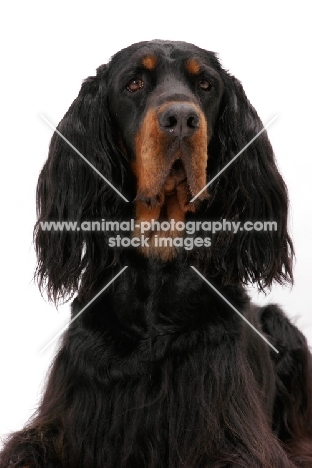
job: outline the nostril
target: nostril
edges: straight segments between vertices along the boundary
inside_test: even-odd
[[[188,116],[187,122],[187,126],[192,129],[196,129],[199,128],[199,119],[198,115],[193,115],[189,117]]]
[[[164,127],[168,128],[172,128],[176,126],[178,122],[178,119],[173,115],[167,117],[167,124],[164,125]]]

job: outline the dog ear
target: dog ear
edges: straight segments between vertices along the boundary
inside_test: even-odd
[[[220,232],[212,238],[210,269],[216,273],[221,275],[225,284],[249,283],[256,283],[260,289],[270,286],[274,280],[280,283],[292,282],[292,269],[293,247],[287,231],[288,202],[287,189],[275,163],[273,151],[266,132],[258,133],[263,129],[263,125],[254,109],[249,102],[239,81],[226,73],[224,79],[225,89],[217,122],[208,152],[208,182],[216,175],[257,135],[257,137],[242,153],[210,186],[211,200],[208,215],[210,219],[241,222],[241,228],[247,220],[253,223],[271,221],[276,223],[276,231],[239,230],[236,234],[232,232]],[[255,226],[260,229],[261,223]]]
[[[83,297],[90,290],[105,267],[115,261],[116,250],[108,247],[105,232],[90,232],[82,229],[62,230],[44,229],[44,223],[57,222],[77,222],[78,228],[83,221],[116,220],[130,203],[126,203],[114,189],[110,187],[96,171],[103,175],[120,192],[127,198],[127,188],[123,177],[127,170],[127,163],[118,146],[118,138],[114,133],[111,125],[107,99],[106,77],[108,66],[104,65],[97,70],[97,76],[91,77],[84,81],[78,96],[58,126],[51,140],[48,158],[40,175],[37,188],[37,203],[38,221],[35,227],[34,236],[36,250],[38,258],[38,264],[35,276],[40,288],[44,288],[49,298],[56,301],[67,296],[71,297],[77,290],[79,285],[79,292]],[[92,168],[81,156],[87,158]],[[69,144],[74,145],[80,156]],[[85,228],[90,228],[89,223]]]

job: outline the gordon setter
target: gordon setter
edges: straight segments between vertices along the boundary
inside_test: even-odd
[[[35,230],[35,243],[39,261],[36,276],[40,286],[54,302],[75,296],[72,307],[72,318],[52,367],[42,401],[37,412],[25,429],[8,438],[1,456],[0,467],[55,468],[215,468],[224,467],[267,468],[312,467],[312,383],[311,358],[305,338],[275,304],[261,308],[251,304],[246,292],[246,284],[255,283],[262,291],[274,282],[291,283],[293,248],[287,230],[287,191],[277,168],[267,134],[256,112],[247,99],[239,81],[222,68],[215,54],[187,43],[155,40],[132,45],[114,55],[108,64],[99,67],[96,75],[85,80],[80,92],[53,135],[48,158],[40,175],[37,192],[38,220]],[[110,229],[43,229],[44,223],[69,222],[110,224]],[[243,229],[245,223],[275,223],[276,230]],[[240,229],[230,229],[225,223],[239,223]],[[209,231],[209,224],[219,228]]]

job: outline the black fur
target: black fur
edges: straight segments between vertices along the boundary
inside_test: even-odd
[[[246,97],[239,81],[222,68],[214,54],[185,43],[155,41],[135,44],[117,53],[108,64],[98,68],[97,75],[85,81],[78,96],[57,128],[130,202],[126,202],[74,152],[56,132],[53,136],[48,159],[40,175],[37,192],[38,216],[35,237],[38,259],[37,280],[54,301],[77,295],[72,306],[73,318],[125,265],[129,267],[68,328],[52,367],[44,397],[37,413],[24,430],[9,437],[0,459],[0,467],[59,468],[125,468],[312,467],[312,390],[311,359],[305,338],[276,305],[260,308],[251,305],[243,287],[253,281],[262,290],[274,282],[292,282],[292,244],[287,232],[287,191],[276,166],[267,133],[263,132],[245,151],[209,188],[210,196],[197,204],[195,212],[186,212],[186,220],[277,221],[277,232],[220,232],[213,235],[211,248],[179,249],[171,260],[165,261],[132,249],[112,249],[107,244],[113,233],[47,232],[40,229],[40,222],[66,220],[129,220],[135,216],[133,201],[137,199],[136,177],[132,167],[136,159],[136,138],[149,109],[157,107],[160,101],[181,100],[176,93],[183,93],[183,99],[195,104],[204,113],[209,135],[207,181],[212,179],[264,126]],[[277,355],[191,268],[193,264],[280,351]],[[203,71],[188,74],[183,67],[190,57],[203,64]],[[138,65],[143,57],[152,54],[157,58],[157,64],[151,71]],[[127,91],[127,82],[142,77],[145,86],[133,93]],[[198,88],[198,77],[208,77],[212,86],[208,92]]]

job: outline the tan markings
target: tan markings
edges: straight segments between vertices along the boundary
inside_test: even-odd
[[[164,183],[171,166],[171,162],[166,160],[165,145],[168,140],[168,136],[159,128],[157,115],[154,109],[148,111],[140,131],[136,138],[136,160],[133,167],[137,180],[137,198],[144,197],[153,198],[158,195]]]
[[[201,189],[197,190],[199,186],[204,187],[206,184],[206,171],[208,155],[207,152],[208,145],[207,124],[204,114],[200,111],[200,128],[198,132],[195,132],[189,141],[189,157],[185,157],[183,161],[184,162],[191,194],[197,194]],[[207,191],[205,190],[199,198],[202,199],[207,198]]]
[[[142,66],[148,70],[152,71],[153,70],[155,69],[157,62],[156,56],[152,55],[147,55],[149,56],[144,57],[141,62]]]
[[[199,73],[201,68],[200,64],[197,60],[192,58],[193,59],[189,59],[186,64],[186,69],[190,74],[194,74],[195,75]]]
[[[157,110],[151,108],[147,113],[135,141],[136,153],[136,159],[132,166],[137,182],[137,194],[135,202],[135,214],[136,224],[146,221],[168,221],[172,219],[176,222],[185,220],[186,212],[195,212],[197,203],[190,203],[190,199],[199,192],[206,183],[206,177],[208,138],[207,122],[203,113],[195,104],[191,104],[200,116],[200,123],[199,128],[192,136],[185,138],[173,153],[167,151],[173,141],[172,137],[159,127],[157,115],[173,103],[169,102]],[[172,246],[157,247],[156,243],[161,239],[170,237],[172,238],[183,237],[183,232],[177,231],[152,231],[144,233],[149,239],[149,247],[144,247],[140,249],[144,255],[156,257],[168,261],[176,256],[176,248]],[[207,190],[200,195],[199,199],[208,198]],[[140,234],[139,230],[133,233],[135,237]],[[180,161],[180,165],[174,166],[175,161]]]
[[[144,202],[138,201],[136,203],[136,219],[140,222],[148,221],[149,222],[153,219],[158,220],[159,218],[161,209],[161,205],[155,206],[156,207],[151,207],[147,206]]]

